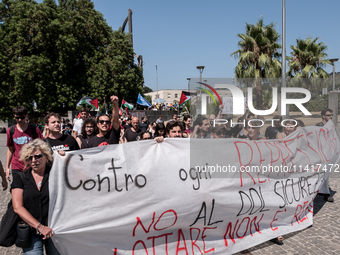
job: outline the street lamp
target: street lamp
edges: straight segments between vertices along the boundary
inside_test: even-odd
[[[333,66],[333,91],[335,91],[335,64],[333,64],[339,60],[339,58],[335,58],[333,59],[329,59],[329,60]]]
[[[200,82],[202,82],[202,74],[205,67],[206,66],[197,66],[196,68],[199,70],[200,74]]]
[[[198,105],[199,104],[197,108],[199,114],[202,114],[202,106],[203,106],[201,90],[200,89],[199,98],[200,101],[198,101]],[[202,74],[205,67],[206,66],[197,66],[196,68],[199,70],[200,74],[200,88],[202,87],[201,82],[202,84]]]

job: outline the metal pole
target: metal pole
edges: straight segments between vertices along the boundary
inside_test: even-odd
[[[156,98],[159,98],[158,91],[158,74],[157,65],[155,65],[156,69],[156,92],[157,90]]]
[[[335,90],[335,65],[333,62],[333,93]]]
[[[285,18],[286,14],[285,9],[285,0],[282,0],[282,79],[282,87],[286,87],[286,29]],[[286,116],[289,116],[289,105],[286,105]]]

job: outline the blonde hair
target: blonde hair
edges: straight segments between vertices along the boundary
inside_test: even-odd
[[[24,162],[25,162],[25,167],[27,166],[26,162],[26,158],[28,158],[34,151],[38,149],[44,154],[45,154],[48,160],[48,161],[52,162],[53,160],[52,154],[50,149],[47,143],[40,139],[36,139],[26,144],[21,148],[20,153],[20,160]]]

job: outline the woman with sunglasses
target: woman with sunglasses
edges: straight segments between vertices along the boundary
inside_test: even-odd
[[[55,255],[59,254],[52,241],[51,238],[54,234],[53,230],[47,226],[48,221],[49,201],[49,175],[53,158],[50,150],[48,144],[40,139],[37,139],[24,145],[20,151],[20,160],[25,161],[25,166],[29,167],[26,171],[22,173],[22,179],[19,175],[14,177],[11,187],[12,200],[14,210],[20,217],[24,221],[32,227],[31,247],[27,248],[23,248],[24,255],[44,255],[43,247],[45,244],[46,255]]]

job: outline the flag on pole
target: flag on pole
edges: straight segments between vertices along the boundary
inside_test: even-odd
[[[181,97],[180,100],[179,105],[182,105],[183,104],[191,98],[190,93],[185,91],[182,91]]]
[[[80,100],[77,104],[77,106],[82,105],[90,106],[91,107],[95,109],[98,109],[98,97],[97,99],[93,99],[89,97],[84,96],[84,97],[80,99]]]
[[[137,103],[138,104],[144,106],[151,107],[151,103],[149,102],[143,97],[139,94],[138,96]]]
[[[134,109],[133,108],[133,104],[131,104],[127,102],[123,99],[122,101],[122,105],[123,105],[130,110]]]
[[[104,101],[103,112],[104,114],[108,114],[106,103],[105,98],[104,96]]]

